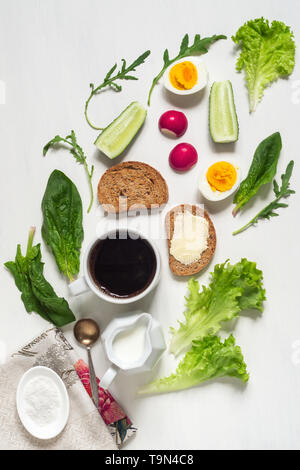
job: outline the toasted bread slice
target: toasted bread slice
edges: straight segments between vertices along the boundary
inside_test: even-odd
[[[198,206],[183,204],[173,208],[166,216],[165,220],[166,224],[167,237],[169,256],[169,265],[172,272],[178,276],[187,276],[195,274],[199,272],[206,267],[211,260],[214,254],[216,246],[216,234],[214,226],[207,212]],[[201,256],[199,260],[188,265],[183,264],[177,260],[170,254],[171,242],[174,232],[175,218],[177,214],[184,211],[188,210],[194,215],[205,217],[209,224],[208,248],[201,254]]]
[[[144,163],[133,161],[120,163],[108,169],[101,178],[98,185],[98,199],[100,203],[107,212],[119,213],[142,208],[160,207],[167,203],[168,199],[168,188],[164,179],[158,171],[149,165]]]

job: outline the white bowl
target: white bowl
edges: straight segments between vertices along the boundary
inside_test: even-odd
[[[57,436],[64,428],[67,422],[69,415],[69,397],[65,385],[61,379],[52,369],[41,366],[37,366],[28,370],[22,377],[18,385],[16,397],[17,405],[17,410],[21,421],[26,430],[33,436],[39,439],[51,439]],[[61,401],[60,413],[58,415],[56,420],[49,424],[41,426],[33,421],[25,411],[24,404],[24,390],[29,381],[38,377],[46,377],[54,382],[60,395]]]

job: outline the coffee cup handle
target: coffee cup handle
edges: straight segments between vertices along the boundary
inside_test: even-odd
[[[82,277],[78,279],[69,284],[69,290],[71,294],[71,295],[76,296],[89,290],[89,287],[84,277]]]
[[[112,365],[111,366],[105,373],[100,381],[100,387],[102,387],[104,389],[108,389],[115,378],[118,372],[117,368]]]

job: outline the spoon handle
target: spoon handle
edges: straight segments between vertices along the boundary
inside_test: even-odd
[[[90,348],[87,348],[88,354],[88,360],[90,379],[90,384],[92,393],[92,397],[95,405],[98,410],[99,408],[99,397],[98,386],[94,368],[92,360],[91,352]]]

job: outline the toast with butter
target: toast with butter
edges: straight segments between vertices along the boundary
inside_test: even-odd
[[[98,200],[105,210],[110,213],[119,213],[142,208],[160,207],[166,204],[168,200],[168,188],[164,179],[158,171],[149,165],[144,163],[133,161],[120,163],[108,169],[101,178],[98,185]]]
[[[166,226],[169,257],[169,265],[172,272],[178,276],[186,276],[193,275],[199,272],[207,266],[211,260],[215,252],[216,246],[216,234],[214,226],[207,212],[200,207],[194,205],[182,204],[175,207],[170,211],[168,213],[165,220]],[[206,242],[205,249],[195,261],[187,262],[180,262],[172,253],[172,242],[174,234],[176,217],[180,214],[184,215],[186,211],[195,216],[201,217],[202,220],[198,220],[206,223],[207,235],[205,242]],[[178,254],[178,247],[177,252]]]

